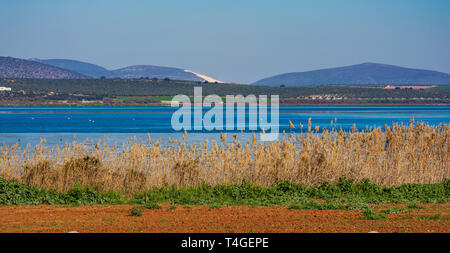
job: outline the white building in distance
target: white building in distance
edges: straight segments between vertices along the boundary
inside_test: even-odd
[[[0,91],[11,91],[12,89],[13,88],[7,87],[0,87]]]

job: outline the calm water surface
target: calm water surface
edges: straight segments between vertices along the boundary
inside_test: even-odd
[[[15,107],[0,107],[0,143],[11,145],[18,143],[22,145],[39,143],[42,137],[46,139],[47,144],[61,144],[75,140],[82,141],[88,139],[95,142],[107,135],[109,142],[121,144],[135,136],[138,141],[147,141],[149,132],[152,140],[160,139],[166,143],[169,137],[180,139],[183,133],[174,131],[171,126],[171,117],[176,108],[161,106],[129,107],[131,106],[97,107],[37,107],[17,106]],[[358,129],[373,127],[381,127],[398,123],[408,124],[411,119],[435,125],[442,123],[450,124],[450,106],[445,105],[421,106],[409,106],[280,106],[280,117],[279,126],[281,131],[292,132],[289,128],[289,119],[296,125],[295,131],[300,133],[299,126],[301,122],[306,128],[309,117],[312,121],[313,128],[317,126],[321,128],[331,128],[331,121],[337,118],[336,127],[348,130],[355,124]],[[187,142],[201,142],[207,139],[218,139],[219,132],[201,131],[191,131],[187,137]],[[239,139],[244,140],[251,138],[252,132],[247,130]],[[204,112],[209,109],[205,108]]]

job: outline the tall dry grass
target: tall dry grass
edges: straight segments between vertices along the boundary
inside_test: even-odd
[[[161,185],[194,186],[205,182],[212,185],[223,184],[237,184],[245,180],[256,185],[270,185],[280,180],[284,180],[307,185],[314,185],[325,181],[332,182],[344,177],[358,181],[366,178],[374,183],[382,185],[397,185],[405,183],[437,183],[450,178],[450,128],[448,124],[433,126],[422,123],[402,125],[385,126],[385,130],[378,128],[360,131],[354,128],[350,131],[334,130],[323,130],[322,134],[316,134],[318,129],[312,129],[309,121],[308,132],[296,135],[286,135],[282,140],[271,143],[259,143],[254,135],[253,140],[246,143],[240,143],[238,134],[234,134],[232,144],[226,144],[227,135],[221,135],[221,143],[209,142],[188,145],[184,141],[170,140],[171,146],[161,146],[160,141],[155,142],[150,139],[145,142],[137,143],[131,139],[120,148],[99,142],[93,145],[87,142],[67,144],[63,146],[47,147],[44,141],[33,149],[29,146],[23,150],[17,146],[1,146],[0,151],[0,176],[7,179],[14,179],[30,185],[63,191],[71,189],[76,183],[104,190],[114,190],[122,193],[130,194]]]

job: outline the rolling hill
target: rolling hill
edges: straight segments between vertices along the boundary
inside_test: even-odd
[[[134,65],[136,66],[131,66],[115,70],[110,71],[110,77],[131,78],[149,77],[152,78],[165,78],[186,80],[197,81],[205,81],[192,73],[186,72],[182,69],[175,68],[169,67],[164,67],[148,65]]]
[[[325,85],[332,84],[409,84],[413,85],[426,84],[450,84],[450,75],[445,73],[435,71],[407,68],[390,65],[371,63],[363,63],[356,65],[303,72],[298,72],[282,74],[262,79],[254,83],[254,85],[275,86],[283,85],[288,86]]]
[[[11,57],[0,57],[0,78],[36,78],[59,79],[73,79],[88,78],[87,76],[68,70],[34,61],[25,60]]]
[[[222,83],[222,82],[213,78],[187,70],[184,70],[179,68],[155,66],[151,65],[138,65],[130,66],[114,70],[109,70],[103,67],[93,64],[85,62],[67,59],[38,59],[34,58],[29,60],[31,60],[46,64],[76,72],[94,78],[98,78],[102,77],[113,78],[117,77],[122,78],[139,78],[143,77],[154,78],[165,78],[185,80],[196,81],[205,81]]]
[[[80,61],[65,59],[41,59],[33,58],[28,60],[35,61],[49,65],[50,65],[75,72],[91,77],[98,78],[103,76],[107,77],[110,73],[110,71],[100,66],[93,64]]]

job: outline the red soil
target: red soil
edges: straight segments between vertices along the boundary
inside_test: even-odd
[[[420,205],[426,209],[408,209],[403,205],[376,205],[376,212],[388,208],[404,208],[408,212],[399,214],[387,214],[388,220],[370,220],[362,219],[362,210],[290,210],[285,207],[260,207],[232,206],[216,208],[210,208],[206,206],[193,206],[189,208],[179,206],[174,210],[170,210],[168,205],[158,210],[144,210],[143,215],[139,217],[130,216],[131,205],[110,206],[81,206],[77,207],[40,205],[36,206],[0,206],[0,232],[67,232],[71,231],[86,232],[153,232],[157,233],[176,232],[222,232],[226,233],[255,232],[259,233],[294,232],[361,232],[366,233],[370,231],[387,232],[450,232],[450,221],[444,219],[432,220],[419,217],[439,214],[447,218],[450,213],[450,204],[432,205]]]

